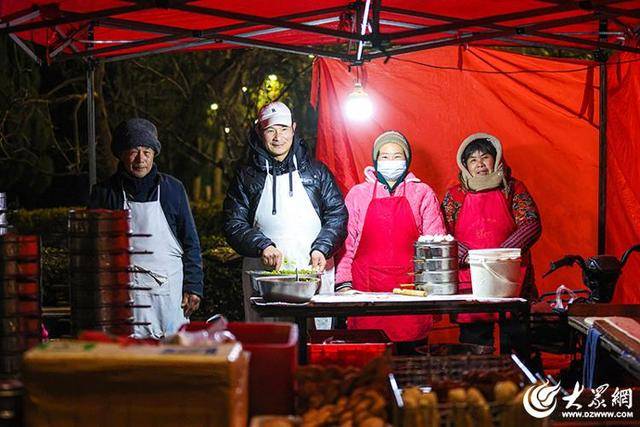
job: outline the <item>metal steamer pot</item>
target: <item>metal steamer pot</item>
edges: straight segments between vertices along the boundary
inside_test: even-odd
[[[0,191],[0,235],[4,235],[8,230],[9,225],[8,224],[6,214],[8,212],[7,207],[7,200],[6,193]]]
[[[437,271],[458,270],[458,258],[438,258],[424,259],[416,258],[413,260],[414,264],[414,271],[417,273],[427,271]]]
[[[429,259],[434,258],[458,258],[458,246],[456,241],[450,242],[418,242],[420,241],[414,243],[415,253],[415,258]]]

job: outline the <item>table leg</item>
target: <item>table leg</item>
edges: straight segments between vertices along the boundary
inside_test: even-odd
[[[499,315],[498,319],[499,331],[498,331],[500,338],[500,354],[509,354],[511,350],[511,344],[509,339],[507,339],[505,331],[506,331],[506,326],[507,320],[505,311],[501,311],[497,314]]]
[[[516,353],[521,360],[529,363],[531,356],[529,318],[529,308],[527,304],[525,307],[511,312],[510,320],[506,318],[506,312],[500,312],[498,321],[500,332],[500,353],[505,354]]]
[[[295,320],[298,327],[299,336],[298,341],[298,360],[300,365],[303,365],[307,363],[307,346],[308,338],[307,319],[304,317],[296,317]]]

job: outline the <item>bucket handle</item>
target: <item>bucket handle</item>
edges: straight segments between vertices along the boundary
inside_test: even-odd
[[[502,282],[509,285],[514,286],[519,286],[519,282],[513,282],[507,279],[495,271],[487,264],[486,260],[482,259],[481,261],[480,259],[480,265],[481,265],[492,275],[497,279]],[[473,261],[469,264],[475,264]]]

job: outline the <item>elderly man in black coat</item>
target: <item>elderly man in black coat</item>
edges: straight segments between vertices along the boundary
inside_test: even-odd
[[[148,120],[137,118],[122,122],[115,130],[112,145],[112,152],[119,160],[118,171],[104,182],[93,186],[89,208],[129,209],[131,213],[131,223],[134,236],[130,239],[134,250],[131,260],[135,271],[132,275],[132,281],[137,288],[148,288],[148,290],[133,290],[132,296],[136,305],[151,307],[134,309],[134,315],[137,322],[149,324],[134,327],[134,334],[139,337],[159,338],[176,332],[179,328],[198,307],[203,293],[203,272],[200,245],[185,189],[182,183],[174,177],[159,172],[153,159],[160,154],[161,148],[156,127]],[[139,252],[151,252],[146,255]]]

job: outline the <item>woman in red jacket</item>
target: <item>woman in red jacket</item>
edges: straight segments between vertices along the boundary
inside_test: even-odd
[[[460,172],[458,185],[448,190],[443,201],[443,209],[447,230],[459,241],[460,281],[460,290],[471,289],[471,283],[467,256],[469,249],[509,248],[518,248],[522,249],[521,296],[528,298],[536,295],[533,271],[529,250],[541,235],[540,215],[533,199],[523,183],[512,177],[510,169],[503,160],[501,143],[496,137],[483,133],[476,133],[466,138],[459,147],[457,161]],[[493,345],[493,326],[496,318],[495,314],[470,314],[458,316],[461,342],[485,345]],[[513,328],[518,326],[515,320],[510,327],[503,339],[513,338],[515,334]]]

